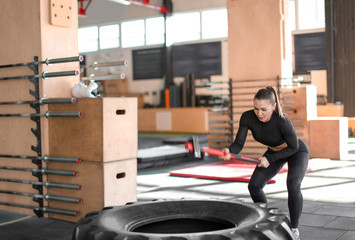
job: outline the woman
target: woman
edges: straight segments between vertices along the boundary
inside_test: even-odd
[[[288,188],[288,204],[292,229],[296,239],[300,239],[299,234],[298,227],[303,205],[303,197],[300,188],[308,165],[309,155],[309,151],[307,146],[302,140],[297,137],[293,126],[290,120],[284,115],[275,89],[269,86],[258,91],[254,97],[253,103],[255,109],[244,112],[241,117],[237,134],[235,140],[229,147],[224,149],[225,155],[224,160],[229,160],[231,156],[230,152],[237,154],[242,150],[246,139],[248,130],[251,130],[254,139],[268,147],[267,151],[258,159],[261,161],[255,169],[248,186],[251,197],[254,202],[260,202],[267,203],[266,196],[262,189],[267,183],[271,179],[280,171],[286,162],[288,163],[287,190]]]

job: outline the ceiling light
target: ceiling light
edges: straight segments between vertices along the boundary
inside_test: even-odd
[[[124,0],[108,0],[110,1],[118,3],[125,5],[129,5],[132,4],[128,1]]]

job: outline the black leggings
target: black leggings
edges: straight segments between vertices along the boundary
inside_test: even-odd
[[[251,197],[254,202],[260,202],[267,203],[266,195],[263,190],[262,190],[269,180],[271,180],[282,168],[287,161],[288,165],[287,187],[288,191],[288,204],[292,228],[297,228],[299,224],[299,220],[302,212],[303,204],[303,197],[301,191],[301,183],[305,175],[307,169],[309,157],[309,151],[307,145],[301,140],[299,140],[299,151],[291,156],[284,160],[279,160],[272,163],[266,168],[256,167],[252,176],[249,183],[248,187]],[[269,149],[268,151],[273,151]]]

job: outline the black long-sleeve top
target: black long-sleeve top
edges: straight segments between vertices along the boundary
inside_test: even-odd
[[[298,151],[299,147],[298,139],[291,121],[286,117],[280,117],[274,112],[271,118],[268,122],[261,122],[257,117],[254,110],[250,110],[243,113],[240,119],[238,132],[234,141],[229,148],[230,152],[237,154],[241,151],[244,145],[247,136],[248,130],[251,130],[253,136],[255,140],[261,143],[270,147],[276,147],[286,142],[287,147],[279,151],[267,151],[264,155],[270,163],[282,159],[284,159],[292,155]]]

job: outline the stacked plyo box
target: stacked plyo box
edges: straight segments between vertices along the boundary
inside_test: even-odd
[[[297,136],[306,142],[310,151],[310,158],[348,159],[348,153],[347,145],[348,135],[348,120],[344,117],[317,117],[317,90],[315,85],[304,85],[300,87],[284,88],[281,91],[282,106],[287,117],[291,119],[297,134]]]
[[[304,85],[299,87],[292,87],[282,88],[280,94],[281,103],[285,114],[292,122],[294,126],[297,136],[301,139],[305,141],[308,145],[310,144],[309,127],[309,120],[315,119],[317,116],[317,91],[315,85]]]
[[[53,156],[72,157],[81,159],[81,163],[47,163],[47,169],[70,170],[78,172],[77,176],[48,175],[48,181],[81,185],[81,190],[75,190],[55,188],[48,188],[48,194],[59,196],[71,197],[81,199],[83,203],[74,203],[54,201],[48,201],[48,207],[76,211],[81,214],[76,217],[51,213],[48,217],[74,222],[89,212],[100,210],[105,206],[120,205],[136,201],[137,147],[137,98],[99,98],[97,99],[79,99],[76,104],[58,104],[49,106],[49,111],[56,112],[83,112],[83,118],[49,118],[49,154]]]

